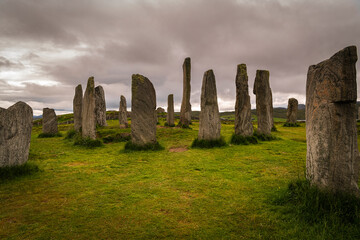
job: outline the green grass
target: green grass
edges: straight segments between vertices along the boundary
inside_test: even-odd
[[[24,176],[33,174],[39,172],[39,167],[36,165],[32,163],[26,163],[24,164],[19,166],[3,167],[0,168],[0,180],[1,180],[0,184],[6,181],[18,178]]]
[[[203,149],[189,148],[198,133],[198,122],[194,121],[191,129],[157,127],[157,139],[165,149],[161,151],[123,151],[126,142],[114,142],[91,150],[73,145],[73,141],[62,138],[36,138],[42,128],[34,126],[32,134],[29,163],[38,166],[41,171],[2,182],[0,186],[0,239],[359,239],[358,225],[348,222],[334,225],[330,216],[325,214],[321,221],[309,222],[298,214],[296,202],[280,201],[276,202],[288,188],[289,182],[304,178],[306,150],[305,125],[294,128],[283,127],[281,123],[277,124],[278,132],[271,133],[282,141],[262,141],[255,145],[235,145],[219,148]],[[98,132],[114,131],[114,133],[127,133],[130,129],[120,129],[117,120],[108,121],[109,126],[98,130]],[[234,125],[223,123],[221,131],[225,141],[229,143],[234,130]],[[59,125],[59,131],[64,134],[74,126],[70,125]]]
[[[47,138],[58,137],[62,137],[62,134],[58,132],[59,133],[40,133],[38,136],[38,138]]]
[[[221,139],[209,140],[199,140],[198,138],[194,139],[194,140],[191,146],[193,148],[207,148],[222,147],[227,145],[223,137],[219,138]]]
[[[300,125],[300,124],[296,122],[296,123],[285,122],[283,125],[285,127],[299,127]]]
[[[157,151],[164,150],[164,148],[159,142],[146,144],[144,145],[139,145],[135,144],[130,141],[129,141],[125,144],[124,149],[125,152],[138,151]]]
[[[258,142],[257,138],[254,136],[245,136],[233,134],[230,141],[231,144],[240,145],[246,145],[253,144],[257,144]]]

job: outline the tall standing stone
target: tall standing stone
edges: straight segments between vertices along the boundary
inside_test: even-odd
[[[51,134],[55,134],[58,133],[58,128],[57,117],[55,113],[54,109],[47,108],[43,108],[43,124],[42,129],[43,133]]]
[[[101,87],[100,85],[95,88],[95,108],[96,124],[98,124],[100,126],[107,126],[106,117],[106,108],[105,95],[102,85]]]
[[[73,104],[74,122],[74,127],[75,131],[79,131],[81,127],[82,121],[82,102],[83,96],[82,87],[80,83],[75,89],[75,95],[73,100]]]
[[[174,126],[174,105],[173,94],[169,94],[168,96],[168,100],[167,115],[167,125],[170,126]]]
[[[287,123],[296,124],[297,118],[298,107],[298,103],[297,99],[293,98],[289,98],[288,102],[287,113]]]
[[[249,136],[253,135],[253,126],[251,120],[251,106],[249,93],[248,88],[248,80],[246,64],[241,64],[237,66],[236,85],[236,92],[235,115],[235,135]]]
[[[272,94],[269,81],[269,71],[263,70],[257,70],[254,85],[253,92],[256,96],[256,110],[258,121],[258,127],[257,131],[261,134],[269,135],[271,134],[271,130],[273,126],[273,111],[272,98]]]
[[[356,106],[357,95],[356,72],[357,50],[355,46],[350,46],[338,52],[329,59],[318,64],[310,66],[308,71],[306,89],[306,126],[307,148],[306,175],[312,184],[335,192],[345,192],[355,194],[359,196],[358,180],[359,176],[359,164],[360,160],[359,156],[357,140],[356,115],[357,111]]]
[[[7,109],[0,108],[0,167],[20,165],[24,164],[28,160],[31,136],[33,113],[32,108],[24,102],[18,102]]]
[[[218,106],[216,84],[215,78],[213,70],[207,70],[204,74],[202,85],[201,100],[201,110],[199,118],[199,125],[198,140],[217,140],[221,138],[220,132],[221,128],[220,116]]]
[[[95,92],[94,81],[94,77],[90,77],[88,80],[86,89],[84,93],[82,109],[82,137],[87,138],[96,139],[96,127],[95,106]]]
[[[120,98],[119,115],[119,120],[120,128],[126,128],[128,127],[127,114],[127,106],[126,99],[122,94]]]
[[[182,68],[183,68],[183,95],[180,113],[180,118],[179,125],[188,126],[191,124],[191,105],[190,103],[191,87],[190,83],[191,79],[191,60],[188,56],[184,61]]]
[[[142,146],[148,144],[152,144],[156,143],[156,133],[157,115],[155,110],[156,108],[156,94],[153,85],[148,78],[138,74],[132,74],[132,90],[131,123],[131,130],[132,142],[133,144]]]

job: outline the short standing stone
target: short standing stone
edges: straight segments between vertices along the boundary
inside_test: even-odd
[[[32,108],[24,102],[18,102],[7,109],[0,108],[0,167],[20,165],[24,164],[28,160],[32,126],[33,114]]]
[[[297,119],[298,103],[297,99],[293,98],[291,98],[288,100],[287,115],[287,123],[296,124]]]
[[[45,108],[43,110],[43,125],[42,129],[43,133],[51,134],[55,134],[58,133],[58,128],[57,117],[54,110],[55,109]]]
[[[273,126],[273,115],[272,94],[269,81],[269,71],[263,70],[257,70],[254,85],[253,92],[256,96],[256,110],[258,121],[258,130],[257,128],[258,133],[267,135],[271,135],[271,130]]]
[[[247,69],[245,64],[241,64],[237,66],[236,85],[236,92],[235,115],[235,135],[249,136],[253,135],[253,128],[251,120],[251,106],[249,93],[248,88],[248,82]]]
[[[74,122],[74,129],[77,131],[79,131],[81,127],[82,119],[82,102],[83,96],[82,87],[80,83],[75,89],[75,95],[73,100],[73,104]]]
[[[357,93],[356,72],[357,50],[355,46],[350,46],[338,52],[329,59],[318,64],[310,66],[308,71],[306,89],[306,127],[307,149],[306,172],[307,179],[316,186],[336,192],[344,192],[359,195],[358,181],[359,173],[359,163],[360,161],[358,149],[357,138],[356,115],[357,111],[356,107]]]
[[[100,126],[107,126],[106,117],[106,109],[105,94],[102,86],[97,86],[95,89],[95,108],[96,124],[98,124]]]
[[[191,83],[190,85],[191,77],[191,60],[189,57],[185,59],[182,68],[183,66],[183,95],[180,113],[180,118],[179,125],[188,126],[191,124],[191,106],[190,102],[191,90]]]
[[[212,70],[207,70],[204,74],[202,85],[201,100],[201,110],[199,118],[199,125],[198,140],[217,140],[221,138],[220,132],[221,130],[221,125],[217,99],[217,94],[215,78],[214,74]]]
[[[153,85],[148,78],[138,74],[134,74],[132,77],[132,94],[131,127],[132,142],[133,144],[142,146],[148,144],[156,144],[156,133],[157,115],[155,110],[156,108],[156,94]]]
[[[126,99],[122,94],[120,98],[119,116],[119,120],[120,128],[126,128],[128,127],[127,114],[127,106]]]
[[[87,138],[96,139],[96,128],[95,107],[95,94],[94,81],[94,77],[90,77],[88,80],[86,89],[84,93],[82,109],[82,137]]]
[[[167,115],[167,125],[170,126],[174,126],[174,105],[173,94],[169,94],[168,96],[168,100]]]

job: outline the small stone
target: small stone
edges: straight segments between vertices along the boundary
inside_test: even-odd
[[[106,117],[106,108],[105,95],[102,85],[101,87],[100,85],[95,88],[95,108],[96,124],[100,126],[107,126]]]
[[[54,110],[55,109],[45,108],[43,110],[43,125],[42,129],[43,133],[52,134],[57,134],[58,132],[58,128],[57,117]]]
[[[167,115],[167,125],[170,126],[174,126],[174,105],[173,94],[169,94],[168,96],[168,100]]]
[[[75,95],[73,100],[73,104],[74,122],[74,128],[77,132],[78,131],[81,129],[82,117],[82,102],[83,96],[82,87],[80,83],[75,89]]]
[[[180,113],[180,118],[179,125],[188,126],[191,124],[191,106],[190,102],[191,90],[191,83],[190,85],[191,77],[191,60],[189,57],[184,60],[183,67],[183,96]]]
[[[0,167],[15,166],[25,164],[28,160],[32,128],[33,114],[32,108],[24,102],[18,102],[7,109],[0,108]]]
[[[298,107],[298,103],[297,99],[293,98],[291,98],[288,100],[287,115],[287,123],[296,124],[297,118]]]
[[[120,98],[119,115],[119,120],[120,128],[128,128],[127,113],[127,106],[126,99],[122,94]]]
[[[94,81],[94,77],[90,77],[88,80],[86,89],[84,93],[82,109],[82,137],[87,138],[96,139],[96,127],[95,106],[95,94]]]

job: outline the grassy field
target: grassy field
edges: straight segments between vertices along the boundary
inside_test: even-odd
[[[287,205],[276,204],[274,200],[286,190],[290,181],[304,178],[306,151],[305,126],[290,128],[277,124],[278,132],[273,133],[279,140],[260,143],[256,145],[237,146],[233,145],[211,149],[190,149],[191,142],[197,137],[198,123],[194,123],[191,129],[167,128],[158,126],[157,137],[164,150],[151,152],[123,152],[125,142],[110,143],[98,148],[90,149],[79,146],[74,146],[72,141],[63,137],[49,138],[36,138],[41,131],[41,127],[35,126],[32,134],[29,163],[39,166],[40,171],[32,174],[2,181],[0,185],[0,239],[360,239],[359,227],[347,224],[334,226],[327,222],[311,223],[304,220]],[[130,132],[130,129],[118,129],[118,120],[108,121],[109,127],[98,130],[102,132]],[[233,124],[222,124],[222,134],[228,143],[233,132]],[[61,132],[64,136],[71,125],[60,125]]]

